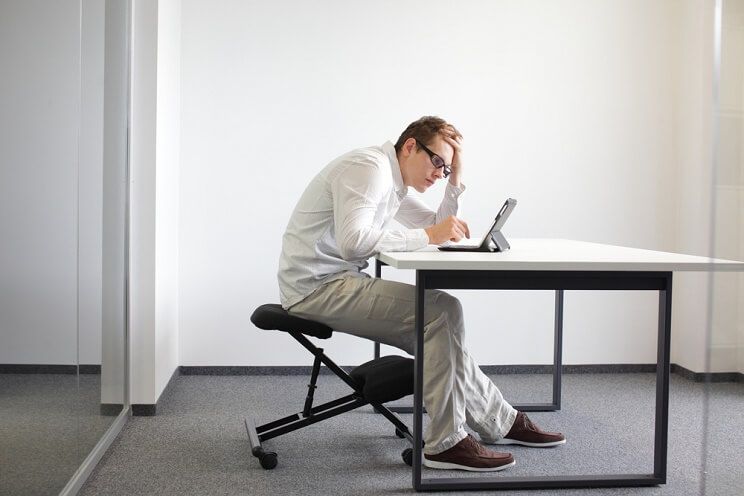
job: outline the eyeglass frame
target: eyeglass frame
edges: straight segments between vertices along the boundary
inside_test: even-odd
[[[446,179],[452,172],[451,164],[447,165],[442,157],[432,151],[421,142],[420,140],[416,139],[416,143],[418,147],[424,150],[428,155],[433,166],[437,169],[443,169],[443,175]],[[437,166],[433,158],[435,157],[441,161],[441,165]]]

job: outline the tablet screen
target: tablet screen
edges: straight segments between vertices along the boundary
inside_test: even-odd
[[[515,199],[509,198],[505,202],[501,209],[497,215],[493,226],[489,233],[500,230],[503,226],[516,205],[517,201]]]
[[[510,198],[505,201],[494,220],[493,224],[491,226],[486,232],[479,243],[482,244],[493,232],[498,231],[502,228],[511,213],[516,205],[517,201],[514,199]]]

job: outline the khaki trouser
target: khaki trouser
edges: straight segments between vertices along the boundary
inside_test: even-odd
[[[424,402],[430,421],[424,436],[426,454],[436,454],[450,448],[466,437],[465,423],[485,441],[495,441],[507,434],[516,417],[516,410],[505,401],[500,391],[481,370],[469,354],[464,344],[465,333],[462,308],[458,299],[442,291],[428,289],[425,293],[424,358],[424,377],[423,390]],[[320,322],[338,331],[366,338],[396,347],[413,354],[415,343],[414,317],[415,303],[415,286],[373,278],[347,276],[327,283],[300,302],[290,307],[289,312],[300,317]]]

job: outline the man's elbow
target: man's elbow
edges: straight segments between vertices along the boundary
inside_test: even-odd
[[[360,239],[347,239],[339,243],[339,255],[346,261],[356,261],[369,258],[372,250],[367,247]]]
[[[349,262],[357,260],[361,258],[359,251],[355,247],[347,246],[339,246],[339,252],[342,259]]]

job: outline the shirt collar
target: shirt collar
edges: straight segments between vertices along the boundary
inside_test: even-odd
[[[396,151],[392,142],[388,141],[382,145],[383,151],[387,154],[390,163],[395,189],[399,197],[406,196],[408,188],[404,184]]]

